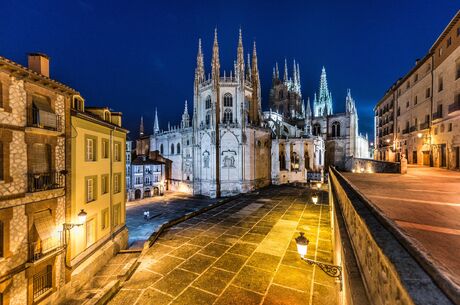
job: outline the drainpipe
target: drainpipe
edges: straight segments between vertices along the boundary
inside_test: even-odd
[[[434,166],[433,158],[432,141],[432,130],[433,110],[433,98],[435,90],[434,89],[434,56],[432,53],[431,60],[431,84],[430,105],[430,115],[429,134],[428,133],[429,141],[429,145],[430,163],[430,167]]]
[[[110,188],[110,202],[109,207],[111,223],[110,226],[110,235],[113,242],[114,236],[113,237],[114,228],[113,223],[114,223],[113,202],[113,134],[114,130],[110,128],[110,142],[109,140],[110,146],[109,150],[110,152],[110,159],[109,157],[110,164],[109,169],[110,185],[109,190]]]

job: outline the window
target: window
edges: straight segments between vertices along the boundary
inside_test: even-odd
[[[0,81],[0,108],[3,108],[3,91],[2,84]]]
[[[177,143],[177,147],[176,152],[178,154],[180,154],[180,143]]]
[[[410,105],[410,101],[407,101],[406,103],[406,107],[407,109]]]
[[[406,85],[406,89],[409,89],[410,87],[410,81],[408,81]]]
[[[414,79],[414,83],[418,81],[418,74],[415,74]]]
[[[452,123],[449,123],[448,128],[448,132],[451,132],[452,130]]]
[[[224,96],[224,107],[232,107],[232,95],[230,93],[226,93]]]
[[[429,86],[427,89],[426,87],[426,93],[425,97],[428,98],[431,96],[431,91]]]
[[[4,180],[4,157],[3,146],[3,142],[0,142],[0,181]]]
[[[145,178],[145,185],[150,185],[151,181],[150,182],[150,177],[148,176],[146,177]]]
[[[95,177],[87,177],[86,180],[86,202],[90,202],[95,200],[95,191],[94,193],[95,187]]]
[[[210,125],[210,112],[209,110],[206,114],[205,119],[206,126],[209,127]]]
[[[224,118],[223,122],[226,123],[232,123],[232,110],[230,109],[225,109],[224,114]]]
[[[332,125],[332,137],[340,137],[340,123],[338,122],[334,122]]]
[[[78,111],[83,111],[83,104],[84,104],[82,99],[80,97],[74,96],[73,101],[73,108]]]
[[[174,153],[174,144],[171,144],[170,155],[173,155]]]
[[[211,96],[209,96],[206,98],[205,105],[205,109],[210,109],[211,107]]]
[[[414,105],[417,105],[418,101],[418,99],[416,95],[414,98]]]
[[[161,144],[160,147],[160,154],[163,154],[164,149],[163,148],[163,144]]]
[[[444,78],[440,77],[438,79],[438,92],[442,91],[443,89],[443,79]]]
[[[443,55],[443,48],[442,46],[439,50],[439,57]]]
[[[45,293],[51,289],[52,289],[52,277],[53,279],[52,265],[47,265],[40,271],[33,275],[33,296],[34,300],[36,300]]]
[[[87,136],[85,141],[86,143],[85,151],[86,153],[86,161],[96,161],[96,139],[93,137],[89,137]]]
[[[452,40],[450,36],[447,40],[447,47],[448,47],[452,44]]]
[[[115,226],[119,226],[117,225],[121,224],[121,205],[120,203],[113,205],[113,225]]]
[[[283,99],[283,91],[281,91],[283,90],[279,91],[279,98],[280,100]]]
[[[321,134],[321,127],[319,123],[317,123],[313,125],[313,135],[318,136]]]
[[[119,193],[120,191],[120,181],[121,183],[120,179],[121,175],[117,173],[116,175],[115,173],[113,177],[114,183],[113,189],[114,193]]]
[[[101,148],[101,157],[104,158],[104,159],[109,157],[109,143],[107,139],[102,139]]]
[[[109,226],[109,208],[105,208],[107,209],[102,210],[101,215],[101,229],[103,230],[108,228]]]
[[[116,142],[115,144],[114,142],[114,160],[118,162],[119,161],[121,161],[121,149],[120,151],[121,146],[120,143]]]
[[[458,27],[457,30],[457,37],[460,36],[460,27]]]
[[[460,78],[460,60],[458,60],[456,64],[456,74],[455,78],[456,80]]]
[[[96,240],[95,220],[94,218],[89,220],[86,223],[86,247],[88,247],[92,245]]]
[[[3,221],[0,221],[0,257],[4,257],[5,256],[4,249],[4,225]]]
[[[103,175],[101,175],[101,194],[105,194],[108,193],[109,186],[108,183],[109,178],[107,174]]]

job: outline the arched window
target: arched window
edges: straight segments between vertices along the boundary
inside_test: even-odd
[[[223,122],[226,123],[232,123],[232,110],[230,109],[225,109],[224,114]]]
[[[332,127],[332,135],[330,136],[335,137],[340,137],[340,123],[338,122],[333,122]]]
[[[292,152],[291,150],[291,170],[295,171],[299,170],[300,166],[300,162],[298,154],[296,152]]]
[[[210,119],[211,117],[210,112],[209,110],[206,114],[205,119],[206,126],[209,127],[210,125]]]
[[[279,99],[283,99],[283,91],[281,91],[283,90],[279,91]]]
[[[109,112],[105,112],[104,115],[104,120],[106,121],[110,121],[110,117]]]
[[[170,155],[174,154],[174,144],[171,144],[171,146]]]
[[[313,125],[313,135],[318,136],[321,134],[321,127],[319,123],[317,123]]]
[[[164,149],[163,148],[163,144],[161,144],[160,147],[160,154],[163,154]]]
[[[226,93],[224,96],[224,107],[232,107],[232,95],[230,93]]]
[[[176,152],[178,154],[180,154],[180,143],[177,143],[177,147]]]
[[[211,96],[209,96],[206,98],[205,105],[205,109],[210,109],[211,107]]]

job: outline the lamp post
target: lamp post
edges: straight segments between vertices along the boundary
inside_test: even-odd
[[[298,252],[302,260],[306,262],[311,265],[316,265],[324,272],[329,276],[336,278],[340,281],[340,286],[342,283],[342,267],[321,262],[306,258],[307,253],[308,249],[309,240],[304,236],[304,232],[300,232],[299,236],[295,238],[296,243]]]
[[[83,208],[77,215],[78,219],[78,223],[65,223],[63,224],[64,236],[64,247],[67,248],[68,243],[67,233],[69,233],[69,238],[70,236],[70,230],[75,227],[78,226],[82,226],[86,221],[87,216],[87,212],[85,212]],[[73,267],[69,265],[67,261],[67,249],[66,249],[64,254],[65,256],[64,258],[65,266],[70,269]]]
[[[316,203],[317,205],[318,201],[319,198],[317,194],[313,194],[312,197],[312,201],[315,205]]]

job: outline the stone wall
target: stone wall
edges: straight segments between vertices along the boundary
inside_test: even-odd
[[[396,162],[378,161],[379,160],[355,158],[351,157],[346,160],[345,164],[344,171],[350,172],[375,173],[401,173],[401,164]]]
[[[363,197],[336,170],[330,169],[330,195],[335,205],[343,217],[346,228],[346,234],[343,238],[349,239],[365,285],[368,297],[375,305],[394,304],[406,305],[413,304],[453,304],[441,290],[429,275],[402,244],[399,236],[393,234],[396,230],[386,218],[382,215]]]

